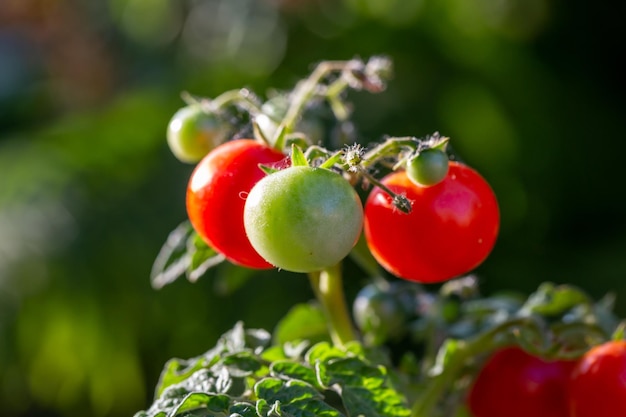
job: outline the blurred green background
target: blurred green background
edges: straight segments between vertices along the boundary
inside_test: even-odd
[[[263,95],[269,87],[289,89],[320,60],[386,54],[394,60],[397,73],[384,94],[353,93],[354,117],[362,143],[379,140],[384,134],[424,136],[437,131],[451,137],[455,151],[489,180],[501,201],[502,231],[493,255],[478,269],[484,292],[508,289],[530,292],[542,281],[579,284],[596,297],[613,290],[618,296],[617,313],[626,316],[626,201],[622,161],[626,143],[623,132],[625,80],[626,3],[548,0],[0,0],[0,413],[4,416],[128,416],[148,405],[162,365],[170,356],[194,357],[213,345],[217,336],[242,318],[249,326],[271,328],[293,303],[313,298],[305,278],[289,273],[263,273],[235,292],[224,292],[218,277],[246,275],[246,271],[225,264],[195,284],[181,281],[155,292],[148,283],[151,264],[170,230],[185,218],[184,197],[186,182],[193,167],[177,162],[166,147],[165,129],[170,116],[181,106],[180,91],[212,97],[226,90],[246,86]],[[354,267],[350,269],[348,294],[365,280]]]

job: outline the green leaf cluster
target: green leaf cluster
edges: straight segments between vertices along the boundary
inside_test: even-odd
[[[387,369],[380,365],[370,362],[363,347],[355,342],[341,348],[333,346],[327,342],[321,342],[309,347],[307,343],[297,343],[271,344],[271,334],[263,330],[244,328],[243,323],[238,323],[234,328],[223,335],[214,347],[202,355],[188,360],[172,359],[165,366],[155,393],[155,400],[148,410],[136,413],[134,417],[172,417],[176,416],[217,417],[270,417],[274,416],[313,417],[347,417],[364,415],[370,417],[401,417],[411,415],[405,398],[394,386]]]

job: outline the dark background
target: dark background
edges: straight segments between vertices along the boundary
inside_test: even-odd
[[[185,218],[184,197],[186,182],[193,167],[174,160],[165,143],[165,129],[170,116],[182,105],[181,90],[211,98],[228,89],[246,86],[263,95],[269,87],[289,89],[320,60],[386,54],[394,60],[397,73],[384,94],[354,93],[355,117],[363,144],[380,139],[384,134],[423,136],[438,131],[450,137],[459,156],[482,173],[494,187],[501,205],[503,227],[495,251],[478,270],[484,293],[507,289],[529,293],[542,281],[579,284],[597,298],[610,290],[617,294],[617,313],[626,316],[626,203],[622,159],[626,144],[623,132],[625,80],[624,56],[626,3],[573,0],[161,0],[1,0],[0,5],[0,415],[9,416],[128,416],[148,405],[162,365],[168,358],[196,356],[213,345],[217,336],[241,319],[249,326],[271,328],[293,303],[313,298],[306,279],[293,273],[262,273],[234,292],[220,291],[219,277],[243,275],[247,272],[224,264],[194,285],[183,280],[156,292],[149,285],[151,263],[170,230]],[[354,267],[346,278],[349,297],[365,278]]]

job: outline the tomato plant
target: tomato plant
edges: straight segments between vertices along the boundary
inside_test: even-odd
[[[224,260],[250,268],[269,268],[306,273],[316,300],[294,305],[271,332],[246,328],[240,321],[217,341],[216,346],[194,359],[169,361],[159,380],[153,405],[135,417],[235,416],[256,417],[287,415],[402,417],[483,417],[613,417],[625,415],[626,341],[615,341],[626,327],[612,312],[611,296],[595,301],[580,288],[545,282],[531,296],[506,292],[484,297],[479,290],[480,275],[475,270],[493,250],[499,229],[500,212],[494,192],[484,178],[445,148],[451,138],[438,135],[391,137],[367,146],[333,140],[332,130],[351,127],[351,103],[347,102],[347,88],[382,93],[392,66],[387,58],[375,57],[369,60],[329,61],[320,63],[308,78],[296,84],[293,90],[264,101],[246,89],[228,91],[215,98],[197,101],[207,108],[232,110],[240,132],[254,132],[255,139],[232,139],[214,148],[199,162],[187,185],[188,218],[171,233],[153,265],[152,284],[157,289],[183,275],[193,282]],[[240,275],[216,274],[212,277],[235,288],[256,274],[239,269]],[[306,131],[317,108],[330,112],[331,120],[318,125],[321,136]],[[343,270],[357,277],[344,294]],[[290,159],[284,156],[291,145]],[[346,308],[353,296],[352,310]]]
[[[570,417],[612,417],[626,415],[626,340],[616,340],[604,343],[589,350],[580,360],[575,367],[571,378],[569,396]]]
[[[285,158],[284,154],[261,143],[248,139],[240,139],[224,143],[212,151],[197,165],[188,183],[186,203],[188,216],[197,233],[212,247],[234,263],[253,268],[270,268],[271,266],[254,250],[246,236],[243,223],[243,211],[247,194],[258,181],[266,175],[259,167],[259,164],[280,164]]]
[[[199,104],[193,104],[179,109],[173,116],[168,124],[167,133],[167,142],[172,152],[180,161],[185,162],[194,163],[199,161],[214,148],[226,141],[233,132],[233,127],[224,119],[217,114],[204,109]]]
[[[252,189],[246,200],[244,211],[244,220],[245,230],[252,245],[263,258],[278,268],[296,272],[308,272],[317,271],[335,265],[347,255],[355,244],[361,232],[363,215],[362,205],[358,196],[350,184],[340,175],[327,169],[307,166],[293,166],[267,176],[257,183]]]
[[[410,213],[402,213],[397,209],[391,196],[381,188],[375,188],[368,197],[365,207],[364,233],[369,247],[373,255],[382,266],[396,276],[411,280],[428,283],[444,281],[468,272],[479,265],[490,253],[495,243],[499,227],[499,210],[495,195],[485,180],[471,168],[457,162],[450,162],[449,172],[443,181],[431,187],[422,187],[415,184],[409,179],[405,171],[395,172],[382,179],[381,183],[394,192],[405,196],[413,205]]]
[[[468,398],[469,408],[475,417],[529,417],[569,417],[567,403],[567,384],[575,362],[562,360],[548,361],[532,355],[517,347],[511,347],[500,350],[490,357],[479,373],[470,390]]]

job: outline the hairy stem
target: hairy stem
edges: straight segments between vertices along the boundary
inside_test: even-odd
[[[344,294],[341,270],[341,263],[321,271],[309,273],[309,277],[312,287],[319,302],[328,321],[329,331],[332,340],[335,345],[342,346],[351,341],[357,340],[356,339],[348,311]]]

